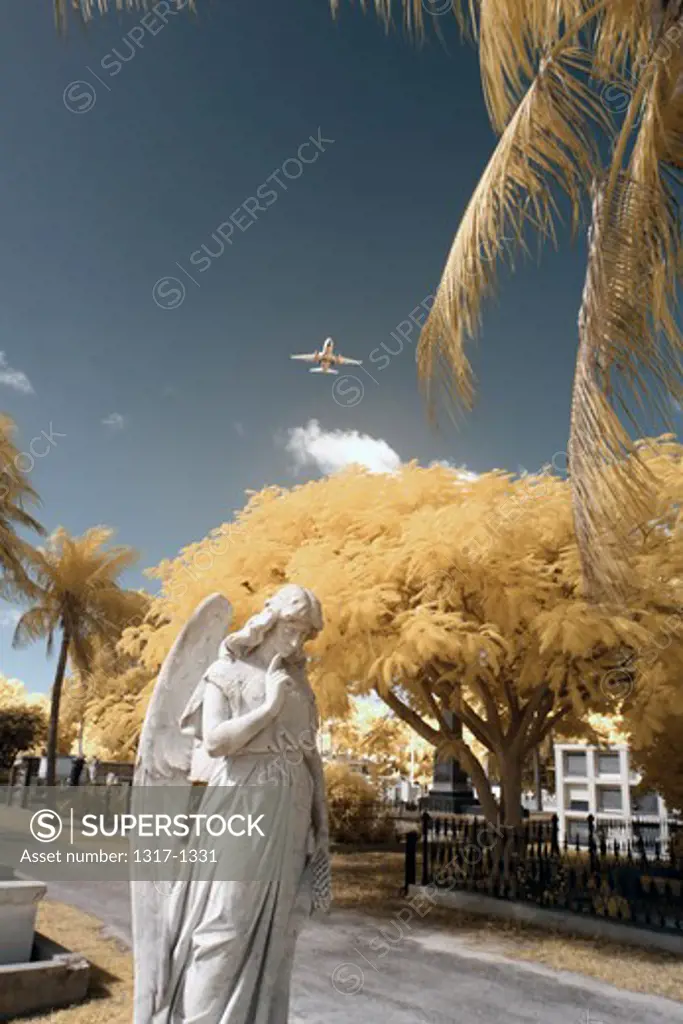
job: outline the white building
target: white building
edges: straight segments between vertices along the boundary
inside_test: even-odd
[[[565,834],[571,845],[578,837],[582,846],[586,845],[588,834],[588,817],[593,814],[596,829],[604,833],[610,845],[617,838],[625,853],[625,844],[633,840],[632,823],[634,818],[647,827],[647,841],[665,843],[668,839],[667,810],[663,800],[655,793],[638,794],[635,790],[641,778],[631,767],[629,749],[624,745],[600,748],[583,744],[555,744],[556,788],[560,841],[564,842]]]

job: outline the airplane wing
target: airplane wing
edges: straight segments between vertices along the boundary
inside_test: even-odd
[[[291,359],[313,362],[317,361],[317,353],[311,353],[309,354],[296,354],[290,355]]]
[[[360,360],[342,356],[337,356],[336,359],[337,362],[342,365],[362,365],[362,360]]]

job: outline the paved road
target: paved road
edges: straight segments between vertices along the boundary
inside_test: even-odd
[[[311,922],[299,941],[292,993],[292,1024],[499,1024],[635,1024],[683,1024],[683,1004],[654,997],[626,993],[583,976],[555,972],[541,966],[514,961],[470,947],[459,937],[421,927],[418,933],[400,925],[346,912],[335,912],[325,920]],[[126,883],[101,882],[76,884],[57,883],[49,885],[48,896],[79,907],[103,920],[110,934],[130,943],[130,916]]]

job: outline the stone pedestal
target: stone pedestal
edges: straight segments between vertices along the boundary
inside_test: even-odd
[[[0,965],[18,964],[30,961],[33,946],[37,908],[37,903],[44,897],[47,886],[40,882],[17,880],[0,881]]]

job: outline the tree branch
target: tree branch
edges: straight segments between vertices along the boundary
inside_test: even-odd
[[[450,731],[443,716],[443,713],[434,696],[425,682],[421,678],[419,685],[423,695],[439,725],[443,736],[450,735]]]
[[[535,715],[541,706],[544,699],[551,692],[546,684],[542,684],[532,695],[530,699],[522,710],[521,718],[513,738],[511,729],[507,736],[511,739],[512,746],[519,748],[524,745],[524,735],[531,726]]]
[[[571,705],[565,705],[543,723],[539,723],[537,728],[528,738],[525,748],[527,752],[540,744],[552,730],[557,723],[569,713],[572,709]]]
[[[462,739],[452,740],[457,757],[467,772],[477,792],[486,819],[493,824],[497,823],[499,816],[499,806],[493,794],[490,783],[482,765],[467,745]]]
[[[493,752],[495,752],[495,746],[491,725],[484,720],[463,700],[459,711],[453,712],[460,718],[462,722],[483,745]]]
[[[485,706],[490,725],[502,736],[503,732],[502,725],[495,702],[488,687],[481,677],[478,676],[473,679],[472,684],[477,691]]]
[[[506,698],[510,706],[511,712],[511,724],[516,725],[520,715],[520,706],[518,698],[511,686],[508,679],[504,677],[503,684]]]
[[[492,823],[496,823],[499,816],[498,804],[493,795],[489,781],[481,764],[464,741],[453,736],[445,725],[441,711],[428,689],[422,685],[425,698],[441,726],[441,731],[434,730],[414,711],[390,690],[378,694],[397,715],[436,748],[440,745],[439,740],[443,739],[450,743],[457,757],[469,775],[476,789],[486,818]]]
[[[413,710],[396,696],[391,690],[377,694],[385,701],[392,711],[410,726],[429,743],[436,747],[439,741],[439,732],[433,729]]]

